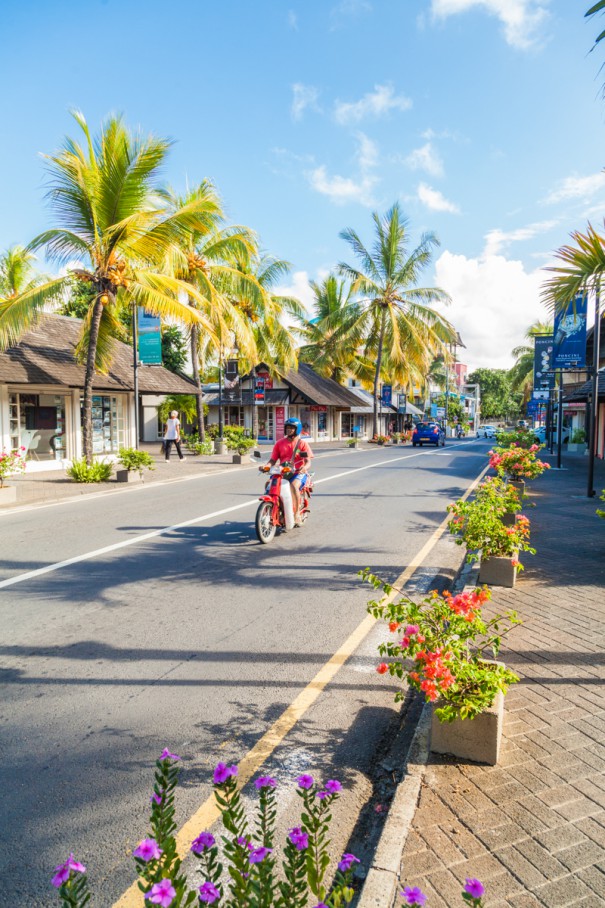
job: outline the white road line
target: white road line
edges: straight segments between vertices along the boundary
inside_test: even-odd
[[[179,529],[197,524],[207,520],[243,509],[257,503],[258,496],[243,503],[196,517],[161,529],[154,530],[136,537],[94,550],[57,563],[52,564],[0,581],[0,590],[55,571],[85,561],[122,549],[127,548],[157,537],[167,535]],[[395,462],[428,454],[430,452],[420,452],[392,458],[329,476],[315,481],[316,485],[324,482],[330,481]]]

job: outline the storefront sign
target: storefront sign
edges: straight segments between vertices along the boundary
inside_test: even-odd
[[[277,406],[275,409],[275,429],[276,435],[274,436],[278,439],[284,435],[285,411],[285,407],[281,406]]]
[[[534,368],[534,399],[540,392],[540,397],[546,396],[547,399],[551,389],[554,388],[554,372],[552,371],[553,335],[539,335],[535,337]]]
[[[264,386],[265,390],[273,390],[273,380],[271,376],[267,373],[257,372],[257,377],[264,381]]]
[[[566,308],[555,316],[554,333],[553,368],[568,368],[572,366],[584,367],[586,363],[586,333],[587,311],[587,296],[583,294],[578,294],[573,302],[570,302]]]
[[[264,404],[265,398],[265,379],[256,377],[255,381],[254,400],[255,404]]]
[[[314,412],[327,412],[327,406],[323,405],[311,405],[309,409]]]
[[[138,309],[138,358],[141,363],[150,364],[162,364],[161,335],[161,321],[159,317],[150,314],[140,306]]]

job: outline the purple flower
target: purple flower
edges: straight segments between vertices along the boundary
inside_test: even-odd
[[[360,861],[357,857],[350,853],[345,853],[338,864],[338,869],[344,873],[351,869],[352,864]]]
[[[227,781],[229,777],[238,775],[238,768],[235,764],[229,767],[220,761],[215,768],[213,778],[214,784],[220,785]]]
[[[313,908],[328,908],[328,907],[325,903],[321,902],[323,903],[319,903]]]
[[[289,836],[290,840],[297,850],[301,851],[308,847],[308,834],[303,832],[300,827],[296,827],[289,830]]]
[[[316,797],[321,800],[325,799],[328,795],[328,792],[324,791],[325,790],[321,790],[316,793]]]
[[[215,843],[215,838],[210,832],[201,832],[191,844],[190,849],[194,854],[200,854],[205,850],[211,848]]]
[[[272,849],[265,847],[260,847],[252,850],[249,856],[249,860],[251,864],[255,864],[260,863],[272,852]]]
[[[73,853],[71,853],[68,859],[62,864],[58,865],[55,869],[55,874],[52,879],[52,885],[56,888],[60,888],[63,884],[69,880],[70,874],[71,872],[78,873],[86,873],[86,867],[75,860]]]
[[[404,897],[409,906],[422,906],[426,903],[427,897],[419,887],[406,887],[401,895]]]
[[[237,838],[237,844],[250,850],[253,848],[252,844],[243,836],[241,836]]]
[[[342,785],[339,781],[335,780],[328,780],[325,784],[325,788],[330,794],[334,794],[342,790]]]
[[[313,777],[307,774],[302,774],[297,778],[297,782],[298,786],[304,789],[310,789],[314,783]]]
[[[176,896],[176,892],[170,879],[166,878],[152,886],[151,890],[144,898],[153,904],[158,904],[164,908],[168,908]]]
[[[212,882],[207,881],[198,888],[199,897],[200,901],[210,904],[214,903],[220,896],[220,891]]]
[[[161,856],[162,852],[154,838],[144,838],[133,852],[133,856],[141,859],[146,862],[157,859]]]
[[[261,777],[254,781],[255,787],[259,790],[263,788],[276,788],[276,780],[271,777],[265,776],[267,777]]]
[[[483,885],[478,879],[468,878],[465,885],[464,890],[465,892],[475,899],[480,899],[484,895],[485,889]]]
[[[165,748],[159,758],[161,761],[166,759],[170,760],[179,761],[180,757],[177,755],[172,753],[166,748]]]
[[[158,806],[162,803],[162,795],[154,792],[151,797],[150,800],[151,803],[155,802]]]

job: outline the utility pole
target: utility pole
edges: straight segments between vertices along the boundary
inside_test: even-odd
[[[598,438],[599,406],[598,396],[599,386],[598,378],[599,374],[600,340],[600,287],[598,284],[595,289],[595,320],[593,336],[593,363],[591,420],[589,440],[589,455],[588,474],[587,495],[590,499],[595,496],[594,483],[594,463],[597,451]]]
[[[135,304],[133,308],[132,319],[133,349],[133,373],[134,395],[134,405],[135,449],[139,449],[139,395],[138,372],[138,328],[137,324],[138,308]]]

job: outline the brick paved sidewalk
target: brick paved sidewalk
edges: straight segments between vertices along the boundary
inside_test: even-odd
[[[570,457],[567,471],[551,471],[531,484],[532,543],[538,550],[536,557],[524,556],[526,570],[514,591],[494,590],[492,605],[498,611],[515,608],[525,623],[513,631],[501,656],[522,678],[507,694],[503,752],[497,768],[461,763],[431,754],[412,827],[402,859],[401,880],[404,885],[419,885],[428,896],[427,908],[462,905],[460,893],[466,877],[478,877],[486,886],[485,908],[582,905],[588,908],[605,905],[605,522],[595,517],[596,502],[586,499],[586,460]],[[597,488],[605,487],[604,463],[597,463]]]

